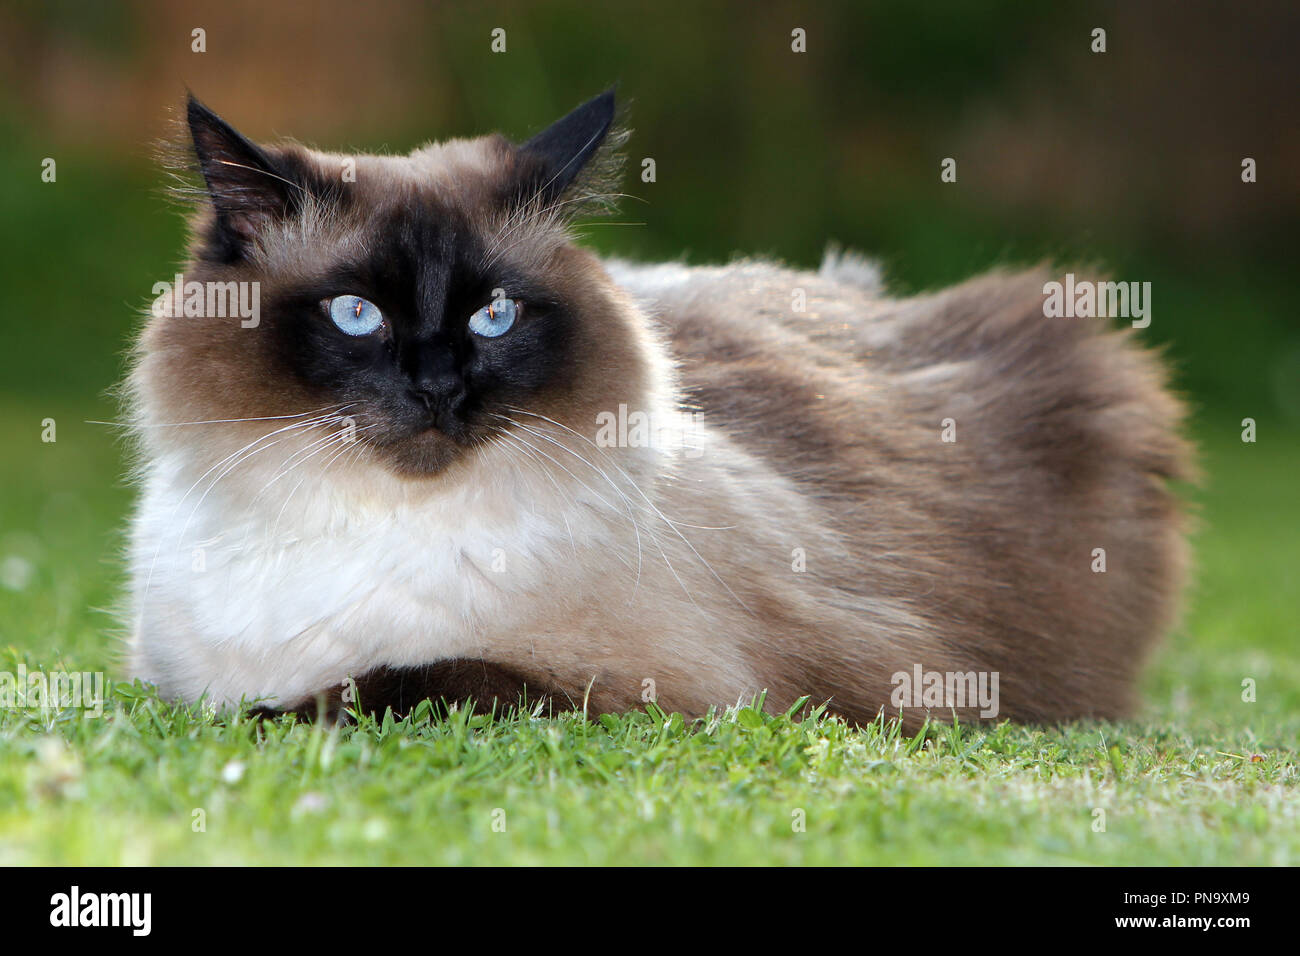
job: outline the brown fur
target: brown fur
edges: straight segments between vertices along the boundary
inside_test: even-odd
[[[986,276],[937,295],[906,302],[868,302],[840,284],[756,265],[715,272],[716,280],[661,304],[693,398],[831,515],[846,544],[844,554],[820,569],[811,557],[809,574],[838,591],[898,598],[932,630],[929,657],[914,645],[883,655],[879,646],[859,645],[859,655],[821,654],[805,664],[838,704],[858,718],[871,717],[880,701],[859,692],[863,673],[907,670],[918,659],[932,670],[999,670],[1005,716],[1027,721],[1073,716],[1117,717],[1132,712],[1134,676],[1155,640],[1173,621],[1187,561],[1178,504],[1164,480],[1190,477],[1188,447],[1177,437],[1183,411],[1167,390],[1163,367],[1125,331],[1108,331],[1105,322],[1043,318],[1043,272]],[[802,284],[811,293],[807,317],[771,309]],[[1107,573],[1090,571],[1092,548],[1106,548]],[[940,421],[956,420],[957,442],[939,442]],[[785,669],[779,655],[768,655],[770,672]]]

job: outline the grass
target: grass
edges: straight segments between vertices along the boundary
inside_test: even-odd
[[[742,708],[692,726],[656,711],[588,722],[574,714],[553,719],[468,717],[463,711],[443,720],[369,721],[341,730],[292,723],[215,723],[126,689],[100,728],[76,717],[52,734],[7,729],[9,760],[0,781],[12,809],[0,816],[9,862],[174,863],[822,863],[1288,863],[1299,851],[1292,755],[1226,756],[1190,735],[1155,727],[1082,727],[1047,733],[1004,725],[988,732],[939,727],[908,739],[892,723],[856,731],[827,718],[793,719]],[[1094,831],[1098,808],[1105,811],[1105,832]],[[196,810],[204,811],[205,831],[195,833]]]
[[[1244,446],[1227,427],[1205,437],[1211,483],[1201,493],[1200,578],[1187,623],[1159,656],[1148,677],[1148,710],[1137,722],[1044,728],[932,726],[910,738],[889,722],[857,730],[809,709],[788,715],[733,708],[691,725],[656,710],[604,718],[420,714],[344,727],[212,717],[158,701],[147,688],[117,683],[99,719],[74,711],[0,710],[0,864],[376,863],[1293,864],[1300,862],[1300,790],[1295,743],[1300,737],[1300,662],[1295,654],[1296,584],[1295,504],[1290,477],[1300,472],[1300,444],[1291,435]],[[0,438],[19,453],[5,457],[0,540],[0,670],[99,670],[113,667],[110,606],[122,582],[113,551],[129,495],[117,480],[117,451],[106,429],[84,424],[84,410],[0,407]],[[40,418],[58,421],[57,442],[40,443]],[[1240,699],[1246,676],[1258,683],[1255,703]]]

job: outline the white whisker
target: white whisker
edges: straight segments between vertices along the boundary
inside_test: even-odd
[[[610,462],[628,481],[653,512],[673,531],[713,577],[743,609],[750,613],[751,609],[731,588],[677,526],[675,522],[671,521],[645,493],[630,475],[616,463]],[[607,459],[611,458],[593,442],[585,436],[571,428],[537,413],[511,406],[512,410],[544,420],[581,439],[601,453]],[[539,431],[533,431],[537,436],[549,441],[573,455],[595,470],[600,471],[594,464],[579,455],[563,443],[543,434]]]

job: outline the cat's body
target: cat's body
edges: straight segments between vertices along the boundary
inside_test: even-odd
[[[428,692],[509,694],[518,687],[596,712],[634,707],[653,694],[664,708],[694,714],[765,691],[778,707],[806,694],[854,720],[869,720],[889,704],[900,671],[997,673],[999,716],[1028,720],[1124,715],[1132,706],[1134,678],[1147,651],[1172,618],[1185,564],[1180,516],[1163,479],[1186,474],[1177,403],[1166,393],[1161,365],[1132,340],[1093,321],[1044,318],[1041,274],[994,275],[924,299],[889,300],[860,261],[830,259],[818,274],[751,262],[713,269],[604,263],[564,242],[540,239],[520,254],[543,269],[567,332],[545,339],[552,313],[539,307],[533,348],[584,348],[573,370],[557,362],[518,385],[470,365],[492,360],[491,342],[469,341],[463,382],[488,381],[482,403],[455,408],[484,432],[456,451],[393,452],[364,438],[388,406],[355,384],[335,395],[319,390],[250,409],[249,396],[275,368],[265,357],[216,369],[186,360],[196,349],[245,348],[266,330],[179,330],[170,317],[152,322],[132,384],[144,436],[143,496],[131,539],[136,620],[131,668],[171,697],[296,708],[356,677],[368,707],[396,693],[404,704]],[[256,275],[272,286],[292,271],[366,244],[328,231],[342,216],[309,227],[256,223],[236,235],[255,235],[262,251],[197,255],[195,275]],[[452,143],[445,180],[456,190],[491,166],[480,152]],[[352,363],[401,362],[407,328],[394,319],[391,348],[357,356],[351,340],[326,341]],[[357,427],[357,442],[340,436],[345,414]],[[619,442],[608,443],[610,417],[620,420]],[[445,279],[429,301],[450,302]],[[277,313],[272,323],[315,323]],[[655,440],[637,432],[638,412]]]

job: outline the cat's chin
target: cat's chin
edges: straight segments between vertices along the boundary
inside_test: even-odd
[[[428,428],[409,435],[377,445],[378,457],[399,477],[418,479],[435,477],[447,471],[472,450],[468,446],[433,428]]]

